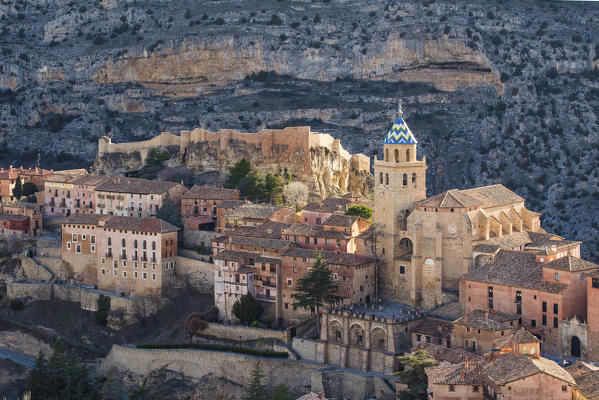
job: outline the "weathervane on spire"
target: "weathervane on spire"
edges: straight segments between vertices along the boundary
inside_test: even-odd
[[[398,103],[397,113],[399,117],[403,116],[403,112],[401,104],[402,103]]]

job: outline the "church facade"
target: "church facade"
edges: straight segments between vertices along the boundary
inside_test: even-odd
[[[378,233],[378,253],[382,260],[379,270],[379,289],[382,296],[423,308],[432,308],[442,303],[443,290],[458,290],[461,276],[492,259],[500,248],[522,250],[532,242],[529,235],[540,230],[540,214],[527,209],[522,198],[502,185],[494,185],[465,190],[450,190],[428,198],[426,192],[426,157],[418,158],[418,142],[403,118],[401,106],[397,118],[383,141],[383,159],[374,159],[375,194],[374,225]]]

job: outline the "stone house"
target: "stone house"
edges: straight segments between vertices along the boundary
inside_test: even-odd
[[[217,205],[216,210],[216,225],[215,230],[220,233],[224,233],[227,227],[226,224],[226,215],[233,210],[245,204],[248,204],[249,202],[242,200],[223,200]]]
[[[78,175],[66,174],[55,174],[44,179],[44,205],[43,210],[45,215],[62,216],[70,216],[74,209],[74,194],[73,181],[81,176]]]
[[[351,205],[358,204],[355,198],[343,196],[345,197],[329,197],[320,202],[315,202],[309,203],[302,208],[300,220],[303,224],[312,225],[322,225],[328,218],[334,214],[344,214]]]
[[[164,199],[168,193],[172,202],[178,207],[180,206],[180,198],[186,191],[185,187],[177,183],[165,181],[120,177],[111,177],[97,186],[95,192],[95,209],[97,214],[105,214],[123,216],[145,217],[154,216],[161,206]]]
[[[425,369],[428,378],[429,390],[429,399],[439,400],[468,399],[478,399],[543,400],[547,399],[568,400],[572,398],[572,388],[576,383],[570,374],[553,361],[537,356],[533,357],[511,353],[506,353],[487,358],[479,362],[468,362],[446,366],[430,367]]]
[[[215,305],[218,309],[220,318],[227,320],[235,319],[232,313],[233,304],[241,297],[248,294],[255,297],[254,288],[254,277],[256,269],[256,254],[238,251],[224,250],[214,257],[215,269],[214,287]]]
[[[340,251],[348,253],[357,253],[357,235],[352,236],[353,229],[347,228],[342,228],[320,225],[309,225],[297,223],[281,230],[281,239],[292,241],[302,248],[317,250],[316,249],[332,251]]]
[[[239,200],[239,190],[235,189],[228,189],[209,186],[200,186],[194,185],[191,189],[187,190],[181,197],[181,215],[185,217],[190,216],[209,216],[215,219],[217,218],[217,207],[222,201],[229,200]]]
[[[27,236],[31,235],[30,226],[30,218],[27,216],[19,214],[0,214],[0,237],[9,238],[13,238],[22,239]]]
[[[73,179],[72,183],[73,189],[73,213],[95,213],[95,189],[109,178],[105,176],[85,175]]]
[[[291,247],[281,255],[281,284],[282,320],[286,323],[298,323],[312,316],[315,311],[293,306],[295,300],[292,295],[296,293],[298,279],[306,275],[307,271],[313,266],[316,261],[318,254],[322,254],[323,260],[331,271],[334,280],[338,285],[337,295],[341,297],[340,304],[345,305],[360,303],[370,303],[374,298],[374,260],[370,257],[354,254],[325,251],[321,251]]]
[[[445,366],[455,364],[459,364],[468,361],[474,362],[481,361],[484,357],[459,348],[449,348],[431,343],[422,342],[412,347],[411,350],[413,353],[420,350],[424,350],[433,358],[438,362],[440,366]]]
[[[229,250],[250,252],[259,255],[270,257],[280,257],[289,247],[296,247],[295,243],[286,240],[256,237],[252,237],[232,235],[222,235],[214,239],[212,243],[213,256],[215,256],[224,250]]]
[[[509,336],[519,326],[518,321],[519,317],[514,315],[497,312],[491,312],[479,310],[474,310],[461,317],[453,322],[453,328],[451,338],[451,343],[453,348],[459,348],[479,354],[484,354],[495,348],[495,340]]]
[[[28,235],[37,236],[42,233],[42,212],[43,206],[36,204],[38,203],[20,202],[14,202],[12,203],[0,205],[1,213],[3,214],[22,215],[28,217],[29,219]]]
[[[490,263],[463,276],[460,283],[460,301],[467,313],[475,310],[496,311],[517,315],[521,325],[543,338],[545,351],[556,353],[562,350],[561,330],[563,321],[578,316],[579,319],[584,319],[587,312],[587,284],[583,274],[598,269],[596,265],[572,256],[567,256],[548,262],[544,253],[538,254],[525,251],[500,250]]]
[[[178,228],[165,221],[152,217],[143,218],[92,214],[74,214],[62,222],[63,260],[70,264],[72,275],[85,283],[96,284],[99,289],[138,296],[162,297],[165,289],[172,287],[176,279],[177,235]],[[92,279],[95,266],[96,280]]]
[[[451,348],[451,335],[453,327],[452,322],[434,318],[424,318],[415,325],[410,328],[411,341],[413,345],[417,345],[421,343],[430,343]]]

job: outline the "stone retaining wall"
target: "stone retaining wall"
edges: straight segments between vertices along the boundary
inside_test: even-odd
[[[239,340],[243,341],[259,339],[266,339],[270,338],[277,339],[285,343],[290,342],[290,333],[286,330],[277,330],[258,328],[248,326],[236,325],[228,325],[217,323],[209,323],[207,328],[199,333],[202,335],[206,335],[215,336],[220,338],[238,341]]]
[[[212,293],[214,286],[214,276],[215,266],[214,264],[199,260],[181,256],[177,256],[175,262],[177,274],[179,278],[186,278],[189,285],[194,288],[205,293]]]

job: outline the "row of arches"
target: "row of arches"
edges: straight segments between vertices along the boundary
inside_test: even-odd
[[[370,348],[381,349],[386,349],[387,339],[387,333],[381,327],[374,327],[370,333]],[[354,324],[350,326],[349,335],[349,344],[352,345],[366,347],[364,328],[358,324]],[[329,335],[328,336],[329,341],[343,343],[342,324],[337,321],[333,321],[329,324],[328,331]]]
[[[388,185],[390,184],[389,173],[382,174],[384,172],[380,172],[379,181],[381,185],[383,184]],[[407,173],[404,173],[402,177],[402,184],[403,188],[408,186],[409,177]],[[417,175],[416,173],[412,173],[411,178],[411,182],[413,187],[415,187],[417,182]]]
[[[394,160],[396,163],[400,162],[400,153],[399,149],[395,149],[394,152]],[[410,149],[405,150],[405,159],[401,161],[410,161]],[[390,158],[390,154],[389,149],[385,149],[385,161],[391,161]]]

